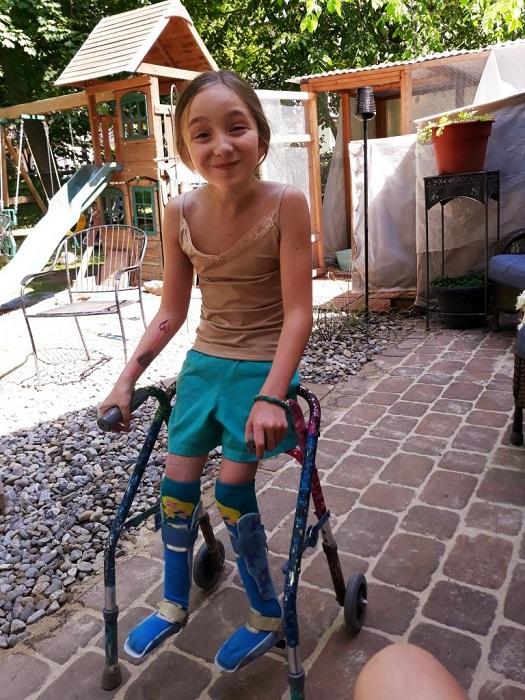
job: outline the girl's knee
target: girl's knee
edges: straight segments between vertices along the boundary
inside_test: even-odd
[[[235,462],[229,459],[223,458],[220,468],[219,478],[221,482],[234,485],[235,484],[241,484],[255,480],[255,478],[259,462]]]
[[[207,459],[207,455],[195,457],[187,457],[168,453],[166,463],[164,475],[171,480],[185,482],[198,480],[201,476]]]

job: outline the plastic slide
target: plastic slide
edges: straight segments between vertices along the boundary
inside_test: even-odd
[[[77,222],[82,212],[101,194],[110,178],[121,166],[113,162],[101,166],[87,165],[80,168],[56,194],[50,201],[47,213],[28,234],[16,255],[0,272],[0,306],[20,297],[20,282],[25,275],[41,271],[46,264],[63,237]]]

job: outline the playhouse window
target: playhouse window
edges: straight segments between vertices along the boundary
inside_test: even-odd
[[[108,187],[102,194],[102,202],[104,223],[108,225],[120,224],[124,224],[124,216],[123,195],[120,189],[112,187]]]
[[[124,139],[138,139],[149,137],[147,106],[145,93],[140,92],[132,92],[123,96],[120,102],[121,108],[123,133]]]
[[[134,225],[149,234],[156,234],[155,200],[154,187],[132,187],[133,219]]]

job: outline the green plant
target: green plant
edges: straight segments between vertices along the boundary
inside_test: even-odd
[[[360,320],[361,312],[357,311],[350,311],[346,305],[338,305],[331,301],[317,307],[315,311],[312,337],[318,338],[324,341],[331,341],[340,340],[350,329],[359,324]]]
[[[464,275],[456,277],[438,277],[433,279],[431,283],[433,287],[444,288],[467,288],[483,286],[485,279],[483,271],[471,271]]]
[[[431,143],[433,136],[440,137],[448,125],[464,122],[485,122],[494,120],[494,116],[489,113],[479,113],[475,110],[465,110],[454,114],[447,113],[442,116],[436,121],[429,121],[424,126],[418,127],[417,138],[418,142],[424,144]]]

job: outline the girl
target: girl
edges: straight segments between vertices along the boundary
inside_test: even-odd
[[[193,549],[200,513],[200,477],[210,450],[221,444],[223,457],[215,490],[216,502],[230,536],[240,574],[250,605],[249,621],[221,646],[214,661],[223,671],[233,671],[270,649],[282,638],[281,607],[269,573],[265,533],[256,501],[255,480],[258,460],[290,449],[295,442],[280,402],[294,396],[299,380],[296,370],[310,333],[312,318],[310,221],[305,197],[295,188],[256,179],[254,173],[269,151],[270,129],[257,96],[251,87],[233,72],[219,71],[200,74],[178,98],[175,115],[176,147],[184,163],[202,176],[207,185],[169,201],[164,215],[164,282],[160,308],[101,408],[102,413],[117,404],[123,415],[120,429],[128,429],[130,399],[137,379],[173,337],[187,316],[194,267],[199,277],[202,296],[201,318],[195,341],[178,376],[177,397],[168,427],[168,455],[161,491],[162,534],[165,558],[164,597],[157,609],[133,630],[124,644],[126,652],[139,659],[183,627],[187,620]]]

